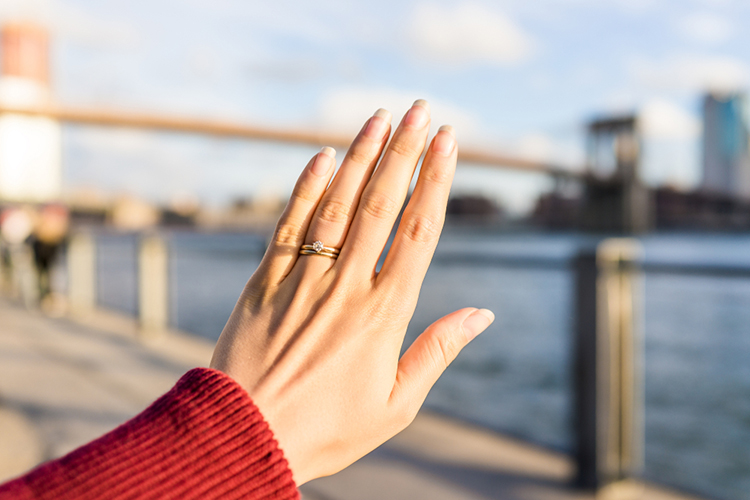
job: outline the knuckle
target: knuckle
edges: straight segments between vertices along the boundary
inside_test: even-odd
[[[456,349],[456,343],[453,335],[448,332],[443,330],[435,334],[433,338],[433,343],[434,349],[433,356],[436,362],[440,363],[443,369],[447,368],[455,358],[457,354]]]
[[[276,246],[296,246],[298,241],[300,230],[297,225],[290,223],[281,223],[276,227],[273,238],[273,241]]]
[[[348,154],[348,159],[352,162],[356,164],[365,165],[369,165],[374,159],[375,154],[371,145],[360,144],[350,150]]]
[[[361,204],[361,209],[368,215],[375,219],[386,220],[395,216],[398,212],[399,206],[394,200],[384,193],[373,192],[364,195]]]
[[[419,243],[426,243],[434,241],[439,235],[441,227],[440,222],[429,216],[416,214],[403,218],[402,226],[402,230],[405,237],[414,242]]]
[[[401,137],[401,139],[394,140],[390,146],[390,151],[397,155],[405,158],[414,159],[421,156],[423,148],[411,141]]]
[[[447,169],[437,165],[432,165],[427,168],[423,167],[421,175],[424,180],[431,183],[441,184],[445,184],[450,182],[451,178],[450,171]]]
[[[336,223],[342,223],[347,221],[350,213],[350,205],[339,200],[331,198],[332,199],[327,199],[322,202],[318,216],[321,220]]]
[[[308,185],[304,183],[299,183],[294,189],[292,194],[292,198],[299,201],[309,204],[314,203],[318,200],[319,195],[319,191]]]

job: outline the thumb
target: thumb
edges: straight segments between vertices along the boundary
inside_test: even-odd
[[[443,317],[428,327],[413,343],[404,354],[399,362],[396,384],[391,398],[408,400],[402,402],[410,407],[414,403],[413,412],[414,416],[431,388],[447,367],[470,341],[486,329],[494,320],[494,314],[486,309],[464,308]]]

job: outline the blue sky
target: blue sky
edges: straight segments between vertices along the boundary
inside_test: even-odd
[[[593,115],[637,110],[641,114],[644,139],[644,179],[653,184],[670,183],[689,187],[699,181],[700,95],[707,89],[745,89],[750,79],[750,35],[743,27],[750,23],[750,4],[737,0],[599,0],[397,1],[359,2],[335,0],[302,1],[182,0],[2,0],[0,19],[27,17],[49,25],[54,37],[53,68],[55,97],[66,104],[97,105],[236,119],[252,123],[353,132],[379,106],[400,114],[418,97],[432,101],[435,128],[446,121],[456,127],[460,143],[574,165],[582,163],[583,125]],[[214,203],[245,194],[278,194],[286,192],[312,150],[136,132],[71,128],[66,131],[66,180],[70,186],[89,184],[163,200],[187,192]],[[533,193],[549,185],[544,178],[484,171],[464,165],[456,180],[456,190],[478,190],[502,200],[518,211],[528,207]]]

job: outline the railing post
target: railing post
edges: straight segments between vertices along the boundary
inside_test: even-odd
[[[70,314],[79,316],[89,314],[96,306],[96,248],[93,236],[89,234],[78,233],[72,236],[67,251],[68,279],[68,294]]]
[[[13,293],[12,278],[12,270],[10,262],[10,249],[0,240],[0,295],[9,296]]]
[[[576,326],[574,374],[577,486],[588,489],[598,489],[636,475],[641,471],[643,460],[643,414],[642,280],[638,265],[642,252],[639,242],[634,239],[606,239],[594,249],[580,251],[575,261],[576,283]]]
[[[169,322],[168,289],[168,249],[163,239],[157,236],[147,236],[140,239],[138,261],[138,297],[140,330],[141,334],[147,337],[157,336],[167,330]]]

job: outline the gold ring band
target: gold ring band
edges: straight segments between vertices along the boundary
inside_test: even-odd
[[[313,250],[309,250],[305,249],[298,252],[302,255],[319,255],[334,258],[334,259],[338,257],[338,254],[331,253],[327,252],[317,252]]]
[[[340,250],[335,248],[329,247],[324,246],[322,242],[318,240],[311,244],[302,245],[299,253],[303,255],[319,255],[334,258],[334,259],[338,257]]]

